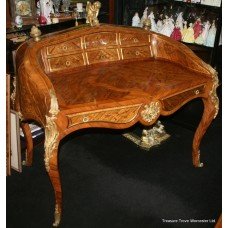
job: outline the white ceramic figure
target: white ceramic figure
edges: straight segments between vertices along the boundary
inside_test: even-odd
[[[174,24],[174,20],[172,15],[168,18],[168,22],[171,30],[173,32],[175,25]]]
[[[163,21],[159,19],[157,22],[157,27],[156,25],[157,29],[157,32],[160,33],[163,27]]]
[[[78,3],[76,4],[77,8],[77,12],[83,12],[83,3]]]
[[[154,13],[151,11],[148,17],[150,19],[151,23],[151,31],[157,32],[157,25],[156,25]]]
[[[173,30],[172,29],[170,25],[170,21],[167,15],[166,14],[164,21],[163,19],[164,24],[161,30],[160,29],[160,33],[166,36],[170,37],[172,33]]]
[[[183,16],[183,12],[180,12],[177,17],[176,22],[176,24],[182,31],[183,27],[183,21],[184,23]]]
[[[52,23],[51,18],[51,16],[50,18],[51,14],[54,14],[53,4],[52,0],[39,0],[45,3],[42,3],[43,8],[44,7],[43,11],[44,15],[43,15],[47,20],[47,24],[51,24]]]
[[[183,41],[187,43],[194,43],[195,39],[194,40],[194,35],[193,24],[191,23],[190,22],[189,27],[186,32],[183,38]]]
[[[138,12],[137,11],[132,19],[132,26],[135,27],[140,27],[140,20]]]
[[[213,21],[211,28],[209,30],[205,45],[210,47],[214,47],[214,43],[217,29],[216,30],[215,21]]]
[[[40,16],[40,12],[41,14],[40,9],[40,1],[37,1],[36,8],[36,13],[39,17]]]
[[[143,27],[143,24],[146,19],[147,19],[148,15],[148,7],[146,7],[143,13],[143,15],[140,22],[140,27]]]
[[[209,21],[207,21],[204,26],[202,33],[202,37],[204,42],[202,43],[206,44],[206,42],[209,30],[211,25]]]
[[[15,24],[17,28],[22,28],[23,24],[23,20],[21,16],[19,15],[18,14],[15,18]]]

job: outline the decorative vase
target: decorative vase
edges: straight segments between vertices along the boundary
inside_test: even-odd
[[[44,14],[46,5],[46,0],[40,0],[40,15],[38,19],[40,25],[46,25],[47,23],[47,19],[44,15],[46,14]]]

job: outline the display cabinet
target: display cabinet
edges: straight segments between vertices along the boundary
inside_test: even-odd
[[[160,20],[164,20],[165,16],[172,17],[175,26],[176,19],[181,11],[183,14],[183,20],[187,22],[187,28],[191,22],[194,26],[194,24],[197,19],[200,18],[202,24],[202,28],[207,22],[211,25],[210,26],[214,23],[215,24],[216,32],[214,43],[214,45],[205,46],[205,44],[189,43],[184,43],[188,46],[200,57],[206,62],[215,67],[217,63],[216,59],[220,38],[222,23],[221,19],[222,9],[221,11],[222,6],[218,3],[213,5],[204,5],[208,3],[206,1],[185,1],[163,0],[119,0],[118,3],[123,9],[118,11],[119,16],[116,17],[117,24],[131,25],[133,16],[137,12],[139,13],[139,17],[141,18],[146,7],[148,7],[147,14],[148,16],[152,11],[154,15],[154,19],[156,23]],[[194,4],[193,2],[198,2]]]

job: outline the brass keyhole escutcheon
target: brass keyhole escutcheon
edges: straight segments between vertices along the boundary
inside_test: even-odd
[[[71,64],[71,62],[70,61],[66,61],[66,66],[70,66]]]
[[[195,94],[198,95],[199,94],[199,90],[195,90]]]
[[[89,117],[85,116],[83,118],[83,122],[88,122],[89,121]]]

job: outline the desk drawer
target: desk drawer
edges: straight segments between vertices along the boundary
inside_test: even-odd
[[[87,63],[89,64],[105,62],[116,61],[120,59],[119,54],[117,49],[114,49],[110,48],[108,49],[103,49],[90,51],[86,52],[87,59]]]
[[[69,123],[67,127],[71,127],[75,125],[80,124],[94,122],[98,122],[115,123],[122,124],[130,122],[134,120],[138,113],[138,111],[141,105],[139,104],[135,105],[121,107],[118,107],[101,110],[93,111],[89,112],[85,112],[77,114],[67,115]]]
[[[122,49],[123,59],[131,59],[142,58],[146,58],[151,57],[151,51],[149,46],[141,46],[139,47],[132,47],[124,48]]]
[[[102,32],[98,33],[95,33],[90,35],[86,35],[84,39],[85,39],[85,48],[87,49],[94,48],[98,48],[112,46],[116,46],[117,44],[117,35],[116,33],[106,32]]]
[[[170,97],[166,98],[162,100],[163,108],[164,111],[171,111],[177,107],[181,105],[186,101],[199,96],[204,93],[205,89],[204,90],[204,85],[202,85],[197,87],[183,92]]]
[[[122,45],[131,46],[146,45],[150,45],[150,39],[149,35],[145,34],[135,33],[120,33],[119,38],[121,46]]]
[[[48,62],[48,67],[50,71],[51,72],[63,70],[85,65],[85,61],[84,60],[82,52],[77,54],[71,55],[67,55],[60,57],[55,57],[49,58],[47,62]]]
[[[66,42],[62,42],[62,43],[49,46],[46,47],[46,52],[47,56],[52,56],[56,55],[67,54],[74,53],[76,51],[82,51],[81,38],[76,38],[74,39]]]

